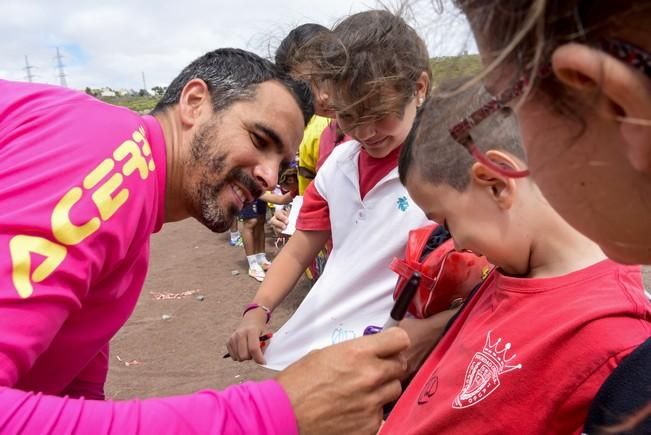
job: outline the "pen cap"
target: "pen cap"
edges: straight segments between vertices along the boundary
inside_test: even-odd
[[[372,335],[382,332],[383,328],[379,326],[371,325],[367,327],[366,327],[363,333],[364,336],[368,335]]]
[[[414,272],[405,286],[402,292],[396,301],[391,311],[390,316],[393,319],[399,321],[403,319],[416,292],[419,286],[421,278],[421,274],[418,272]]]

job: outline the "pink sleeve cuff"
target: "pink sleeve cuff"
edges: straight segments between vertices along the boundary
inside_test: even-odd
[[[273,420],[273,426],[279,434],[298,435],[298,425],[289,399],[286,393],[280,384],[274,380],[269,380],[254,384],[260,389],[262,394],[267,398],[266,403],[273,408],[270,413]]]

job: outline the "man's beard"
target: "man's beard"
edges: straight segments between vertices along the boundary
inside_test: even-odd
[[[233,204],[225,208],[221,206],[218,199],[220,194],[226,189],[231,189],[230,184],[235,181],[250,191],[253,197],[257,199],[263,192],[257,183],[240,168],[234,168],[220,181],[209,183],[203,180],[199,185],[199,203],[201,208],[198,220],[212,231],[221,233],[227,231],[231,226],[234,219],[238,216],[240,209]]]
[[[212,231],[221,233],[228,230],[241,210],[234,203],[224,208],[220,203],[219,198],[230,186],[232,182],[236,182],[246,188],[257,199],[263,192],[258,183],[240,168],[236,167],[232,168],[225,176],[220,176],[224,171],[228,153],[217,146],[218,151],[211,155],[210,145],[219,143],[214,122],[202,127],[191,143],[192,157],[189,165],[190,171],[200,172],[201,176],[192,198],[194,205],[196,219]]]

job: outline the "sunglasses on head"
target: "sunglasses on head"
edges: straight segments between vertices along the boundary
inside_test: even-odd
[[[489,159],[476,145],[470,133],[472,129],[490,116],[502,109],[506,108],[513,100],[523,95],[530,83],[530,75],[526,74],[501,93],[492,98],[485,104],[458,123],[451,127],[449,131],[454,140],[464,147],[473,157],[477,161],[485,165],[497,173],[510,178],[521,178],[526,177],[531,174],[528,169],[518,170],[500,166]],[[639,70],[651,78],[651,54],[631,44],[613,39],[609,39],[601,42],[598,47],[620,60]],[[543,78],[552,74],[551,64],[547,63],[534,75],[538,78]]]

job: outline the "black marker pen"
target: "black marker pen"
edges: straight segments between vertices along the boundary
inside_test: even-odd
[[[405,286],[402,292],[397,299],[391,311],[390,316],[386,323],[384,324],[383,329],[384,330],[391,327],[398,326],[399,322],[404,319],[404,318],[420,284],[421,276],[420,272],[414,272]]]
[[[420,284],[421,276],[420,272],[414,272],[405,286],[403,290],[396,300],[390,314],[390,316],[382,328],[372,325],[367,327],[364,331],[363,335],[372,335],[380,332],[394,326],[397,326],[401,320],[403,320]]]

